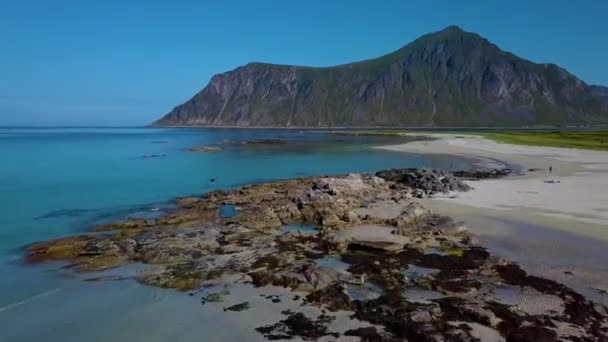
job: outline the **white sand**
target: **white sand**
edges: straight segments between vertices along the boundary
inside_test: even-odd
[[[474,189],[473,191],[455,194],[455,198],[442,197],[451,203],[475,207],[505,210],[520,213],[525,212],[529,214],[542,215],[605,226],[608,235],[608,152],[561,148],[525,146],[500,143],[472,135],[430,134],[439,140],[414,142],[398,145],[378,147],[387,150],[416,153],[454,155],[472,157],[496,163],[496,159],[511,164],[522,165],[526,171],[525,175],[495,180],[487,180],[469,183]],[[541,168],[541,171],[527,172],[531,168]],[[549,166],[553,166],[553,173],[548,173]],[[544,182],[548,180],[558,182],[551,184]]]

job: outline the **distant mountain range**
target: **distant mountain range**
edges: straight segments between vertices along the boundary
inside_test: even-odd
[[[608,124],[608,88],[589,85],[555,64],[537,64],[504,51],[478,34],[466,32],[454,25],[441,31],[425,35],[398,50],[378,58],[332,67],[312,67],[251,63],[212,77],[208,85],[188,101],[178,106],[153,124],[160,126],[229,126],[252,127],[259,126],[286,127],[441,126],[499,126]]]

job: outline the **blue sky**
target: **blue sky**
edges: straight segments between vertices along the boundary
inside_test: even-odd
[[[536,62],[551,62],[561,65],[588,83],[608,85],[608,26],[606,20],[608,1],[601,0],[501,1],[496,0],[396,1],[318,0],[294,1],[281,0],[235,1],[122,1],[0,0],[0,125],[145,125],[159,117],[204,87],[212,75],[252,61],[288,64],[327,66],[375,57],[396,49],[424,34],[454,24],[484,36],[504,49]]]

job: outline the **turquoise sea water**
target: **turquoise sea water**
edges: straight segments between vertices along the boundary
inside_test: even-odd
[[[170,310],[187,299],[171,291],[148,288],[129,281],[110,284],[83,282],[68,270],[57,271],[61,264],[22,265],[23,246],[33,242],[78,233],[97,223],[134,215],[145,216],[155,214],[177,196],[202,193],[216,188],[228,188],[254,182],[311,175],[374,171],[391,167],[413,167],[466,168],[469,161],[438,156],[429,157],[371,149],[370,146],[403,142],[400,138],[332,135],[290,130],[173,129],[156,128],[0,128],[0,281],[0,341],[60,340],[107,340],[110,336],[135,339],[142,338],[151,332],[133,330],[146,326],[145,315],[140,312],[141,320],[134,318],[134,310],[165,305]],[[281,139],[289,142],[283,145],[242,145],[242,141],[253,139]],[[209,153],[183,151],[189,146],[222,146],[225,150]],[[173,335],[156,334],[159,340],[181,336],[179,331],[169,330]],[[179,324],[170,318],[166,324]]]

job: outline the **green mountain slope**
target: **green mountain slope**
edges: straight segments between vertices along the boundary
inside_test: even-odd
[[[339,66],[320,68],[252,63],[213,77],[207,86],[186,103],[178,106],[154,124],[161,125],[240,126],[244,127],[263,126],[465,126],[497,126],[595,124],[608,122],[608,98],[601,96],[588,85],[558,66],[551,64],[536,64],[504,51],[477,34],[466,32],[453,25],[441,31],[425,35],[396,51],[378,58]]]

